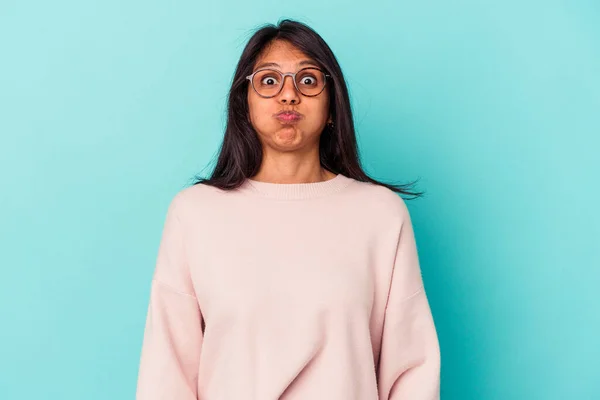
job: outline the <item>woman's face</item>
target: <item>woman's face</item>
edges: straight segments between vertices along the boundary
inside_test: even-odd
[[[321,93],[313,97],[307,97],[297,91],[291,76],[286,76],[281,91],[272,98],[264,98],[259,96],[249,83],[248,90],[249,118],[262,143],[279,150],[292,150],[314,145],[318,146],[320,135],[329,119],[329,94],[327,84]],[[253,72],[263,68],[264,63],[273,63],[267,67],[282,72],[294,72],[310,66],[319,67],[316,63],[288,42],[280,40],[275,40],[263,50],[256,63]],[[298,120],[283,120],[275,116],[282,111],[295,111],[301,114]],[[272,84],[272,80],[267,79],[265,83]]]

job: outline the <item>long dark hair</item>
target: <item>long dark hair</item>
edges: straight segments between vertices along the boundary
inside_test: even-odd
[[[425,193],[411,190],[417,181],[411,183],[399,184],[384,183],[373,179],[364,172],[359,159],[359,154],[349,96],[344,76],[333,52],[320,35],[304,23],[288,19],[281,19],[277,25],[267,24],[260,27],[249,39],[238,62],[228,95],[227,120],[224,137],[214,169],[209,179],[196,176],[194,184],[206,184],[225,190],[238,188],[244,181],[258,173],[262,159],[262,147],[257,135],[248,118],[249,110],[247,99],[249,84],[246,76],[251,74],[261,51],[274,40],[284,40],[290,43],[311,58],[331,76],[328,86],[330,95],[330,112],[334,127],[326,126],[320,136],[320,162],[322,167],[336,174],[340,173],[356,180],[381,185],[412,199],[422,196]]]

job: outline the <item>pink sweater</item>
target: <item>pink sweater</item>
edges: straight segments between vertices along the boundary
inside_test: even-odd
[[[297,184],[279,184],[247,180],[241,188],[228,192],[204,185],[196,185],[182,190],[174,196],[167,213],[152,283],[137,384],[137,400],[433,400],[439,398],[440,354],[436,331],[423,284],[412,225],[407,207],[401,197],[385,187],[357,181],[341,174],[325,182]]]

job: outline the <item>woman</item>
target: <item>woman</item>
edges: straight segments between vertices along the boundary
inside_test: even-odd
[[[241,55],[229,95],[227,128],[213,176],[177,193],[169,205],[153,278],[139,371],[137,400],[255,400],[297,399],[308,400],[430,400],[439,398],[440,355],[436,331],[422,280],[413,230],[405,201],[396,193],[419,196],[404,186],[393,186],[370,179],[360,167],[349,99],[342,72],[330,48],[317,33],[302,23],[284,19],[276,26],[268,25],[255,32]]]

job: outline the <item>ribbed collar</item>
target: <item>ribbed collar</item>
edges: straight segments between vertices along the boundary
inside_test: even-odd
[[[354,180],[339,173],[333,178],[326,181],[307,183],[277,183],[257,181],[247,178],[243,184],[239,188],[240,191],[250,193],[272,199],[293,200],[307,199],[321,197],[338,192]]]

